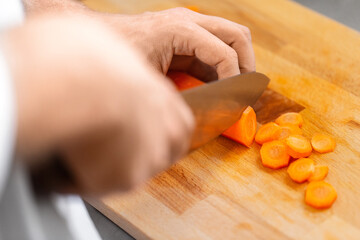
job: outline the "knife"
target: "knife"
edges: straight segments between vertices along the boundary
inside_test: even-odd
[[[185,101],[191,108],[196,120],[196,127],[192,137],[190,148],[191,151],[203,145],[218,136],[237,121],[247,106],[253,106],[258,99],[262,94],[270,81],[268,77],[263,74],[255,72],[237,75],[229,78],[203,85],[180,92]]]
[[[254,104],[266,88],[269,80],[266,76],[260,73],[255,72],[235,76],[225,79],[207,84],[181,92],[182,97],[192,110],[194,114],[196,122],[196,127],[192,137],[190,151],[196,149],[219,135],[237,121],[246,107]],[[65,186],[69,186],[74,183],[74,179],[70,172],[65,165],[61,153],[55,152],[45,157],[46,159],[41,167],[30,171],[33,186],[35,191],[40,194],[46,194],[56,189],[60,191]]]

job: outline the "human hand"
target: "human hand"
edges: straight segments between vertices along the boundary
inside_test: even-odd
[[[178,159],[187,151],[193,126],[193,115],[173,87],[162,75],[152,70],[140,56],[123,40],[114,34],[105,26],[84,16],[61,15],[63,16],[41,16],[29,21],[22,26],[5,34],[1,39],[1,45],[8,60],[14,81],[16,94],[18,125],[16,154],[25,158],[42,155],[57,149],[64,158],[64,164],[74,178],[74,185],[66,187],[69,191],[87,194],[98,194],[116,190],[125,190],[136,185],[165,168]],[[41,162],[29,162],[34,166],[44,164]]]
[[[165,74],[169,69],[174,70],[183,70],[190,67],[193,74],[201,79],[207,78],[207,70],[214,68],[217,74],[220,79],[232,76],[241,73],[255,71],[255,59],[251,41],[251,35],[248,28],[241,25],[219,17],[203,15],[184,8],[176,8],[158,12],[148,12],[137,15],[127,15],[99,14],[105,21],[111,24],[111,26],[145,54],[150,63],[158,70]]]

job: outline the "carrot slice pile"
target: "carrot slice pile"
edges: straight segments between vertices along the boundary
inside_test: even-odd
[[[305,203],[315,208],[327,208],[331,206],[337,198],[337,194],[334,188],[329,184],[322,181],[327,175],[329,170],[328,166],[315,166],[314,161],[307,157],[311,154],[313,149],[320,153],[324,153],[333,151],[335,147],[335,141],[332,137],[321,134],[315,134],[310,141],[302,135],[303,118],[299,113],[291,112],[283,114],[277,118],[274,122],[267,123],[260,127],[256,134],[256,115],[252,107],[247,107],[239,120],[222,134],[224,136],[242,144],[248,147],[252,144],[254,140],[261,145],[260,153],[262,164],[266,167],[274,169],[278,169],[289,165],[290,157],[298,159],[291,163],[287,170],[290,178],[296,182],[301,183],[308,181],[309,183],[305,193]],[[203,85],[205,83],[183,72],[169,72],[167,77],[171,78],[179,91]],[[198,11],[197,7],[187,7],[194,11]]]
[[[172,71],[167,74],[167,75],[174,83],[179,91],[185,90],[205,84],[205,83],[183,72],[178,72]]]
[[[308,158],[302,158],[300,159],[295,161],[290,164],[287,170],[288,173],[291,179],[296,182],[300,183],[304,182],[310,178],[314,172],[315,166],[314,167],[314,162],[312,159]]]
[[[298,126],[294,125],[287,124],[279,127],[281,128],[280,131],[278,133],[277,140],[283,140],[290,136],[291,135],[302,135],[302,131]]]
[[[320,153],[325,153],[334,151],[336,145],[335,141],[332,137],[322,134],[318,134],[320,133],[316,134],[312,137],[311,142],[313,149]]]
[[[316,181],[320,181],[322,180],[327,176],[329,169],[327,166],[315,166],[315,168],[314,172],[310,177],[308,180],[309,182]]]
[[[291,157],[296,158],[301,158],[310,156],[311,152],[312,152],[312,148],[309,140],[304,137],[305,136],[299,135],[292,135],[285,139],[286,146],[287,144],[288,153]]]
[[[222,135],[240,143],[248,147],[253,143],[256,132],[256,115],[252,107],[248,106],[244,111],[239,121],[238,121],[223,133]]]
[[[305,194],[305,203],[315,208],[320,209],[329,208],[335,201],[337,197],[337,193],[336,192],[332,185],[323,181],[313,181],[315,182],[310,182],[308,186],[307,187]]]
[[[261,159],[264,166],[274,169],[278,169],[287,166],[289,163],[290,157],[287,152],[287,148],[285,144],[281,141],[279,141],[275,140],[275,141],[268,142],[263,144],[260,150]]]
[[[279,135],[281,130],[280,126],[273,122],[269,122],[269,123],[262,125],[259,129],[255,136],[255,141],[259,144],[263,144],[267,142],[272,141],[277,139]]]
[[[276,119],[275,122],[276,123],[281,126],[284,125],[290,124],[292,125],[296,125],[300,127],[301,127],[303,123],[303,119],[301,115],[298,113],[293,112],[289,112],[284,114],[283,114]]]

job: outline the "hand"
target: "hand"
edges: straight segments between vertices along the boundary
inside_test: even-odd
[[[194,63],[198,66],[191,66],[198,78],[203,78],[207,76],[198,75],[204,73],[206,68],[200,62],[204,63],[208,66],[214,68],[219,78],[225,78],[241,73],[255,71],[255,59],[252,47],[250,31],[247,27],[238,24],[219,17],[203,15],[184,8],[176,8],[158,12],[149,12],[137,15],[124,15],[100,14],[103,19],[110,24],[122,35],[145,54],[150,63],[158,70],[165,74],[169,69],[173,69],[177,70],[187,68]]]
[[[118,36],[114,35],[106,26],[83,16],[62,15],[64,16],[42,16],[29,20],[23,26],[5,34],[1,39],[1,45],[8,60],[15,84],[18,119],[17,154],[23,157],[37,156],[55,149],[60,151],[65,158],[65,164],[75,178],[75,185],[68,186],[68,190],[86,194],[97,194],[117,190],[125,190],[136,185],[165,168],[178,159],[187,151],[193,126],[193,118],[191,112],[169,82],[160,74],[153,71],[137,53]],[[41,162],[30,162],[31,165],[41,165]]]
[[[145,55],[153,67],[166,75],[168,70],[184,70],[198,78],[206,81],[225,78],[237,74],[255,71],[255,58],[251,41],[251,35],[248,28],[241,25],[219,17],[203,15],[185,8],[176,8],[158,12],[149,12],[137,15],[125,15],[94,12],[88,9],[83,5],[77,2],[70,0],[23,0],[28,14],[34,14],[44,11],[67,11],[86,14],[94,18],[97,18],[111,25],[120,35],[125,37],[129,41]]]

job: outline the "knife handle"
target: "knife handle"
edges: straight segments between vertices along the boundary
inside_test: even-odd
[[[37,194],[42,195],[48,194],[52,192],[64,192],[74,186],[75,181],[71,173],[65,164],[64,159],[61,153],[57,152],[54,152],[44,158],[41,165],[30,168],[30,176],[31,180],[34,190]]]

